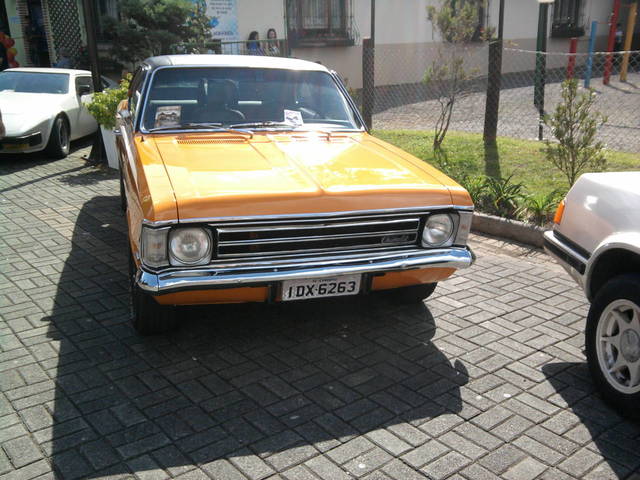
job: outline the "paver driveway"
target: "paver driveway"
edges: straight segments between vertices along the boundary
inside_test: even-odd
[[[475,266],[441,285],[424,306],[396,306],[382,299],[328,301],[280,306],[231,306],[182,309],[183,329],[175,335],[139,338],[128,324],[125,223],[119,211],[117,175],[84,164],[79,151],[65,161],[49,162],[35,158],[0,158],[1,351],[0,356],[0,478],[117,478],[314,479],[506,478],[640,478],[640,426],[622,420],[596,398],[584,364],[582,331],[587,307],[582,294],[564,272],[543,254],[477,236],[471,239],[479,258]]]

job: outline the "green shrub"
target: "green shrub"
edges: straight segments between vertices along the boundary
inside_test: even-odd
[[[115,126],[115,117],[119,103],[123,100],[127,98],[131,76],[130,74],[121,80],[118,88],[109,89],[99,92],[94,93],[91,102],[87,104],[87,108],[98,123],[108,129],[113,129]]]
[[[596,97],[595,91],[591,89],[582,93],[578,94],[578,82],[574,80],[565,80],[562,84],[562,100],[557,106],[553,114],[544,116],[544,122],[551,130],[558,143],[547,141],[545,153],[547,160],[551,163],[566,176],[569,186],[573,185],[580,174],[587,170],[601,171],[606,167],[606,160],[603,143],[595,140],[598,129],[607,121],[607,117],[593,110]]]
[[[468,192],[477,208],[480,208],[485,199],[487,190],[486,181],[486,177],[482,175],[472,175],[464,174],[457,179],[457,180]]]
[[[520,183],[516,183],[512,182],[513,174],[508,177],[502,178],[486,177],[485,186],[486,190],[484,194],[485,196],[481,205],[481,209],[491,214],[509,218],[515,218],[519,202],[523,195],[524,184]]]
[[[522,220],[540,225],[544,225],[551,222],[560,199],[563,195],[559,189],[548,193],[543,193],[527,194],[522,197],[520,205],[516,214]]]

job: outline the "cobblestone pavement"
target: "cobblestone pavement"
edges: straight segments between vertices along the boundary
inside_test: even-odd
[[[599,129],[598,139],[602,141],[611,149],[632,152],[640,152],[640,119],[637,113],[637,106],[640,102],[640,73],[631,73],[628,82],[619,82],[615,76],[608,86],[602,85],[601,79],[594,79],[592,86],[596,90],[597,98],[594,109],[607,116],[609,121]],[[534,91],[532,85],[518,88],[501,89],[498,129],[498,135],[526,139],[537,139],[539,122],[539,115],[533,103]],[[389,109],[373,115],[373,128],[380,130],[433,130],[440,107],[436,99],[423,102],[405,105]],[[482,133],[484,126],[486,92],[481,90],[458,100],[454,109],[450,128],[451,130]],[[561,99],[560,82],[546,84],[545,93],[546,112],[550,114]],[[550,134],[549,129],[545,127],[544,133],[546,139]]]
[[[565,479],[640,478],[640,426],[621,419],[595,396],[584,361],[582,333],[587,306],[582,294],[564,272],[541,253],[475,235],[471,240],[479,259],[476,266],[441,284],[424,306],[396,306],[382,299],[329,301],[278,306],[232,306],[182,309],[183,328],[175,334],[150,338],[139,338],[128,324],[125,223],[118,210],[117,175],[89,166],[79,156],[84,150],[65,160],[50,162],[36,158],[0,158],[0,305],[0,479],[102,478],[179,479],[399,479]]]

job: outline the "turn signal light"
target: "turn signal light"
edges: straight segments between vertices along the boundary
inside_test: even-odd
[[[565,200],[562,200],[559,205],[556,211],[554,218],[554,224],[558,224],[557,225],[561,223],[565,208]]]

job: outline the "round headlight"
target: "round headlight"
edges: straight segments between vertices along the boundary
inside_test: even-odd
[[[423,246],[428,246],[433,247],[440,246],[447,242],[452,236],[454,227],[454,223],[449,214],[437,214],[435,215],[431,215],[427,220],[424,230],[423,229],[422,242]]]
[[[180,264],[193,265],[208,263],[211,255],[211,240],[209,235],[204,229],[198,228],[180,228],[171,231],[169,238],[169,248],[172,258]]]

